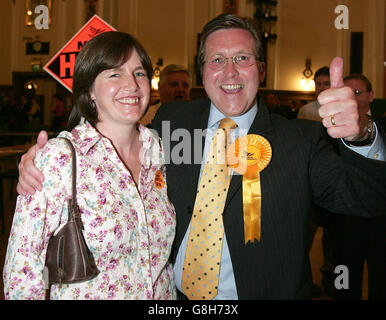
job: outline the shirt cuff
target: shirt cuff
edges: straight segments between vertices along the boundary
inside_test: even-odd
[[[349,146],[342,138],[341,140],[344,145],[351,150],[367,158],[373,159],[375,160],[386,161],[386,149],[385,144],[380,134],[378,134],[378,129],[375,122],[374,121],[375,134],[375,138],[372,144],[367,146],[359,147]]]

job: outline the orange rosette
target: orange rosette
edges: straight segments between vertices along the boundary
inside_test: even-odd
[[[164,187],[165,182],[162,176],[162,172],[159,170],[158,170],[155,175],[154,181],[155,185],[158,189],[160,189]]]
[[[230,167],[237,172],[243,175],[243,209],[244,221],[245,243],[249,241],[254,242],[255,240],[260,241],[261,237],[261,196],[260,173],[270,162],[272,155],[272,149],[269,142],[263,137],[255,134],[251,134],[239,138],[232,144],[228,147],[227,154],[227,160]]]

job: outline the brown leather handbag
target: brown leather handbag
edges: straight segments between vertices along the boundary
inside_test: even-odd
[[[48,246],[45,265],[48,270],[48,282],[51,284],[70,284],[89,280],[97,276],[99,272],[92,255],[86,243],[82,232],[83,226],[76,198],[76,157],[75,150],[70,140],[63,138],[67,142],[71,149],[72,155],[72,199],[68,199],[68,210],[69,214],[68,221],[58,233],[50,238]]]

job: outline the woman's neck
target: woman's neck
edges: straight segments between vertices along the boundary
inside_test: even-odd
[[[97,123],[96,126],[97,130],[104,136],[111,140],[111,141],[119,155],[123,160],[128,159],[134,155],[138,155],[139,150],[140,146],[139,136],[139,132],[136,124],[129,126],[118,126],[110,127],[105,125],[101,123]]]

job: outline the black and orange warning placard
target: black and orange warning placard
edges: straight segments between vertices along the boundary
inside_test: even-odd
[[[101,33],[108,31],[116,31],[116,29],[111,26],[97,15],[94,15],[61,49],[44,67],[44,70],[52,76],[71,92],[72,92],[72,80],[75,61],[77,55],[88,40]]]

